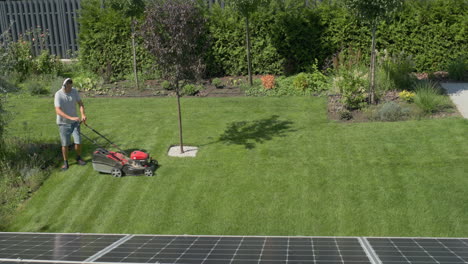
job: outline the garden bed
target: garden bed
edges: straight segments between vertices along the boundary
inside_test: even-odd
[[[165,96],[175,96],[175,92],[173,90],[169,90],[162,88],[162,80],[147,80],[139,83],[139,88],[136,88],[135,82],[130,80],[124,80],[103,85],[101,89],[85,91],[80,92],[87,97],[142,97]],[[212,82],[212,80],[204,80],[200,83],[203,85],[203,89],[190,96],[209,97],[229,97],[236,96],[234,97],[245,96],[245,92],[240,86],[248,82],[248,78],[244,76],[226,76],[221,78],[216,78],[220,80],[220,85],[215,86]],[[258,76],[253,76],[254,79],[261,78]]]
[[[327,111],[328,119],[348,123],[362,122],[383,121],[390,121],[388,120],[379,120],[375,118],[376,111],[384,105],[385,103],[392,102],[408,110],[408,114],[401,117],[401,120],[415,119],[419,119],[424,117],[429,118],[461,117],[461,114],[457,111],[455,107],[451,108],[447,108],[430,114],[426,114],[422,112],[412,103],[408,103],[399,98],[398,91],[388,91],[380,98],[376,105],[367,108],[350,110],[345,108],[341,101],[341,95],[332,95],[328,96]]]

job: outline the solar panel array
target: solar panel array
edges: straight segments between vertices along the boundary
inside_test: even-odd
[[[13,263],[70,263],[174,263],[197,264],[257,264],[261,263],[278,264],[330,264],[334,263],[349,264],[409,264],[428,264],[437,263],[456,264],[460,263],[468,264],[468,239],[456,238],[378,238],[356,237],[279,237],[257,236],[192,236],[81,234],[19,233],[0,233],[0,264]]]

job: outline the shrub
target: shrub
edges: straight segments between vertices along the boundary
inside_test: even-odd
[[[215,78],[212,80],[212,84],[217,88],[222,88],[223,84],[222,86],[222,82],[219,78]]]
[[[328,78],[314,67],[313,68],[312,73],[300,73],[294,77],[293,84],[294,88],[304,94],[320,93],[324,91],[328,90],[328,81],[327,83]]]
[[[32,58],[31,47],[31,43],[20,38],[17,42],[10,43],[9,51],[8,62],[12,67],[12,71],[18,73],[19,77],[19,81],[24,81],[31,72],[34,66]]]
[[[73,79],[74,84],[73,84],[78,90],[87,92],[92,91],[93,91],[97,92],[103,88],[102,85],[103,87],[104,80],[99,76],[91,72],[82,71],[79,75],[74,78]]]
[[[345,109],[339,112],[339,116],[341,120],[351,120],[353,117],[352,113],[349,110]]]
[[[49,91],[48,86],[44,85],[43,82],[39,82],[34,80],[27,80],[23,85],[26,90],[30,92],[31,95],[45,95],[49,94]]]
[[[450,62],[448,66],[448,73],[451,80],[461,81],[464,80],[467,75],[468,67],[468,62],[466,57],[461,56],[456,59]]]
[[[414,101],[415,93],[404,90],[403,91],[399,93],[399,98],[400,98],[407,102],[412,102]]]
[[[387,102],[382,105],[382,106],[377,112],[377,114],[378,120],[383,121],[396,121],[403,120],[408,116],[409,112],[409,110],[400,106],[398,103],[392,102]]]
[[[161,83],[161,87],[166,90],[173,90],[174,88],[170,82],[166,80],[165,80]]]
[[[191,84],[186,84],[185,86],[184,84],[182,91],[182,95],[188,96],[192,96],[196,95],[199,91],[203,90],[203,86],[199,85]]]
[[[367,72],[358,68],[351,70],[342,70],[337,73],[333,78],[333,85],[334,89],[339,91],[342,96],[342,102],[345,107],[350,110],[355,109],[359,109],[366,105],[367,96],[366,90],[369,85],[369,81]]]
[[[302,92],[305,92],[309,87],[309,85],[308,74],[304,73],[300,73],[295,76],[293,83],[294,88]]]
[[[433,113],[448,108],[452,107],[452,104],[450,100],[447,96],[443,95],[441,89],[438,84],[430,81],[419,81],[415,86],[415,90],[416,94],[414,100],[415,104],[417,105],[427,114]]]
[[[61,63],[56,56],[51,55],[48,50],[43,50],[39,56],[35,59],[34,64],[34,70],[36,74],[50,74],[54,73],[56,74],[61,71],[62,65]]]
[[[273,89],[275,85],[275,76],[273,75],[266,75],[261,77],[262,84],[264,88],[264,89],[269,90],[269,89]]]

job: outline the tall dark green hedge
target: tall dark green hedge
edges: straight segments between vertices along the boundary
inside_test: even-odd
[[[404,51],[412,55],[415,62],[417,71],[429,71],[446,70],[448,63],[461,55],[468,55],[468,0],[432,0],[430,1],[406,1],[403,10],[398,13],[392,24],[385,24],[381,26],[379,47],[383,48],[386,47],[388,51],[395,52]]]
[[[121,79],[124,76],[133,72],[132,60],[133,62],[131,43],[131,18],[126,16],[122,11],[116,10],[109,6],[101,8],[101,0],[83,0],[79,22],[80,26],[79,41],[80,46],[79,59],[83,66],[102,76],[108,81]],[[137,61],[140,69],[144,68],[148,68],[151,63],[149,54],[143,47],[141,39],[137,39],[140,45],[137,45]]]
[[[253,74],[292,74],[310,69],[316,59],[321,67],[335,54],[350,47],[360,49],[365,59],[370,56],[371,34],[369,29],[358,22],[339,0],[317,2],[317,4],[304,8],[304,0],[270,0],[268,4],[260,7],[250,18]],[[404,8],[389,22],[380,24],[377,33],[377,50],[387,49],[390,53],[399,53],[403,51],[413,57],[417,71],[426,72],[446,70],[448,63],[461,55],[467,55],[468,45],[468,0],[428,0],[420,1],[405,1]],[[100,9],[100,0],[83,0],[82,4],[83,8],[80,23],[80,58],[83,64],[98,73],[108,73],[110,68],[112,78],[120,78],[131,71],[130,23],[122,14],[109,8]],[[247,75],[247,68],[245,46],[245,27],[242,18],[233,10],[228,7],[224,8],[215,5],[206,12],[211,43],[207,50],[207,71],[209,76],[224,75]],[[140,69],[143,64],[149,65],[147,54],[140,45],[138,53]]]
[[[303,1],[290,0],[288,6],[282,1],[271,1],[269,5],[259,9],[253,16],[252,23],[253,69],[255,73],[281,73],[290,74],[307,70],[316,58],[321,65],[339,51],[347,48],[360,49],[365,57],[369,56],[371,43],[370,30],[359,23],[339,1],[324,1],[320,4],[304,8]],[[413,56],[417,71],[430,71],[445,70],[448,63],[459,56],[467,53],[468,19],[468,0],[427,0],[423,1],[405,1],[404,8],[389,22],[380,24],[377,33],[377,50],[387,49],[391,53],[399,53],[403,51]],[[212,56],[212,73],[221,74],[246,74],[244,44],[244,28],[241,21],[231,9],[213,8],[209,18],[211,35],[214,41],[211,47]]]

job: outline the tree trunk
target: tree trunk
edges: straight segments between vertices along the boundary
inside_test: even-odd
[[[376,42],[376,26],[375,23],[372,27],[372,39],[371,56],[370,75],[370,103],[373,104],[375,103],[375,72],[376,54],[375,50]]]
[[[181,111],[180,98],[179,85],[179,81],[177,81],[176,84],[176,91],[178,110],[178,115],[179,131],[180,149],[180,154],[184,153],[183,144],[182,126],[182,120]]]
[[[249,82],[250,86],[253,86],[253,82],[252,78],[251,67],[250,48],[250,41],[249,24],[249,20],[247,15],[246,20],[246,38],[247,54],[248,68]]]
[[[132,41],[133,59],[133,66],[135,81],[136,88],[138,91],[139,87],[138,77],[137,70],[136,54],[135,37],[135,30],[134,26],[135,22],[133,18],[132,19],[132,24],[131,29],[132,33]]]

